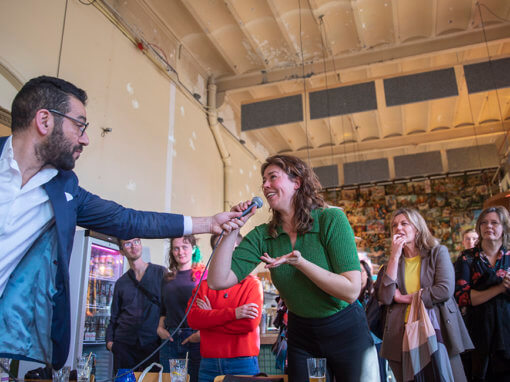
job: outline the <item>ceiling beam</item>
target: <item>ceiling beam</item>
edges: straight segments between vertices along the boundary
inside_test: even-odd
[[[221,55],[233,73],[239,74],[240,70],[236,64],[233,59],[229,54],[223,47],[222,42],[215,36],[214,31],[210,31],[207,24],[207,20],[204,20],[201,15],[194,7],[199,5],[197,3],[193,3],[188,0],[180,0],[183,5],[194,18],[197,23],[201,28],[203,33],[208,38],[212,45]]]
[[[417,146],[425,144],[429,144],[442,143],[461,139],[474,137],[473,126],[466,126],[455,128],[425,133],[419,133],[398,137],[394,137],[355,143],[350,143],[344,144],[334,147],[332,156],[331,148],[320,148],[309,150],[309,154],[312,160],[326,158],[337,157],[341,157],[347,154],[354,154],[367,152],[401,148],[407,146]],[[501,122],[483,124],[476,127],[476,136],[479,137],[489,135],[501,135],[506,133],[510,128],[510,121],[506,121],[503,125]],[[305,158],[309,155],[307,151],[298,151],[291,154],[301,158]]]
[[[296,58],[296,62],[299,62],[300,58],[299,52],[290,35],[289,31],[282,18],[278,11],[277,7],[274,3],[275,0],[267,0],[268,7],[269,7],[280,30],[282,36],[287,43],[288,47]]]
[[[369,65],[403,58],[421,56],[442,51],[470,46],[484,43],[484,35],[481,29],[469,31],[410,42],[401,44],[395,47],[388,47],[344,55],[333,60],[326,60],[326,67],[335,68],[335,71]],[[244,90],[250,87],[267,84],[272,84],[302,78],[303,69],[299,65],[291,68],[278,69],[264,73],[258,71],[242,75],[224,77],[216,79],[219,92]],[[510,35],[510,24],[502,24],[485,28],[485,33],[488,41],[507,39]],[[305,78],[324,74],[324,65],[322,61],[305,64],[304,70]]]

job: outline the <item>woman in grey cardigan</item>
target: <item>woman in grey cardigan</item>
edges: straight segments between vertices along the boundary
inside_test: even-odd
[[[377,294],[379,300],[383,305],[388,305],[387,310],[381,352],[382,357],[388,359],[391,367],[398,381],[403,381],[402,360],[402,348],[404,328],[413,294],[422,289],[422,299],[426,308],[434,310],[439,321],[443,339],[449,355],[455,381],[466,381],[460,355],[463,351],[474,348],[467,331],[454,298],[455,279],[454,270],[447,248],[439,244],[430,232],[423,217],[414,209],[401,208],[394,212],[391,218],[391,231],[392,239],[391,254],[387,265],[380,270],[379,275]]]

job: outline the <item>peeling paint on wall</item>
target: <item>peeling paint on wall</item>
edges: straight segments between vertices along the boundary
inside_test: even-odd
[[[130,179],[127,185],[126,184],[126,189],[130,191],[136,191],[137,186],[135,182],[134,181]]]
[[[132,100],[132,105],[134,109],[138,109],[139,107],[139,102],[135,99]]]
[[[190,138],[189,141],[189,145],[193,151],[196,151],[196,149],[193,139]]]

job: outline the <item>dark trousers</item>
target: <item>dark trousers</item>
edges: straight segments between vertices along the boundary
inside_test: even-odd
[[[114,375],[116,375],[118,369],[131,369],[148,356],[159,346],[159,341],[142,346],[138,340],[136,344],[126,344],[116,340],[113,344],[112,350],[114,361]],[[156,353],[139,367],[134,371],[142,371],[152,363],[155,362],[159,362],[159,352]]]
[[[364,309],[356,302],[341,311],[329,317],[323,318],[302,318],[290,312],[288,320],[288,368],[289,380],[293,382],[308,382],[307,358],[326,358],[328,373],[328,381],[332,381],[334,376],[336,381],[349,382],[359,382],[362,377],[362,369],[366,367],[367,355],[372,350],[376,362],[370,367],[375,367],[378,376],[378,367],[373,340],[370,334]]]
[[[491,355],[490,355],[476,349],[471,352],[472,372],[472,381],[479,382],[510,382],[510,359],[504,357],[503,353],[497,352]]]

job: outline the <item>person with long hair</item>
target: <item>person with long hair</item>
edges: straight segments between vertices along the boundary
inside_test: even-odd
[[[479,237],[476,247],[463,251],[455,265],[456,273],[456,288],[455,295],[459,305],[467,310],[465,316],[468,327],[476,349],[471,352],[471,373],[473,381],[510,381],[510,254],[508,250],[510,242],[510,220],[508,211],[502,206],[485,208],[478,218],[475,226]]]
[[[188,367],[191,382],[198,382],[198,372],[200,365],[200,333],[190,328],[185,320],[180,328],[172,338],[171,333],[176,329],[183,319],[185,314],[188,302],[206,267],[200,261],[200,251],[198,247],[196,238],[192,235],[188,235],[179,238],[175,238],[170,241],[169,260],[169,268],[162,287],[162,300],[160,318],[157,333],[162,340],[171,339],[160,351],[160,362],[163,366],[165,372],[169,372],[169,359],[189,358]]]
[[[374,282],[372,278],[372,273],[370,264],[366,260],[362,259],[360,260],[361,270],[361,290],[358,299],[366,310],[367,305],[369,301],[372,297],[374,292]]]
[[[454,271],[447,248],[439,243],[429,230],[424,219],[416,209],[400,208],[393,213],[390,220],[391,238],[391,252],[388,264],[379,271],[378,277],[382,277],[376,292],[380,302],[389,306],[387,310],[381,350],[381,356],[387,359],[398,382],[403,381],[402,352],[404,329],[413,295],[421,289],[421,297],[426,309],[433,309],[440,325],[442,335],[448,354],[455,382],[466,380],[459,354],[473,347],[453,295],[455,286]]]
[[[308,381],[307,358],[327,358],[328,380],[349,381],[378,380],[377,356],[363,309],[357,301],[361,288],[360,266],[353,232],[345,215],[341,209],[328,207],[319,193],[321,186],[315,173],[299,158],[283,155],[276,155],[266,159],[261,169],[263,191],[272,212],[272,218],[269,223],[260,225],[247,234],[239,246],[234,250],[237,229],[224,236],[211,263],[208,280],[209,286],[214,289],[229,288],[245,278],[262,260],[271,273],[271,278],[288,307],[288,379],[294,382]],[[234,207],[233,211],[245,211],[250,202],[243,202]],[[252,211],[241,220],[245,221],[255,212]]]

